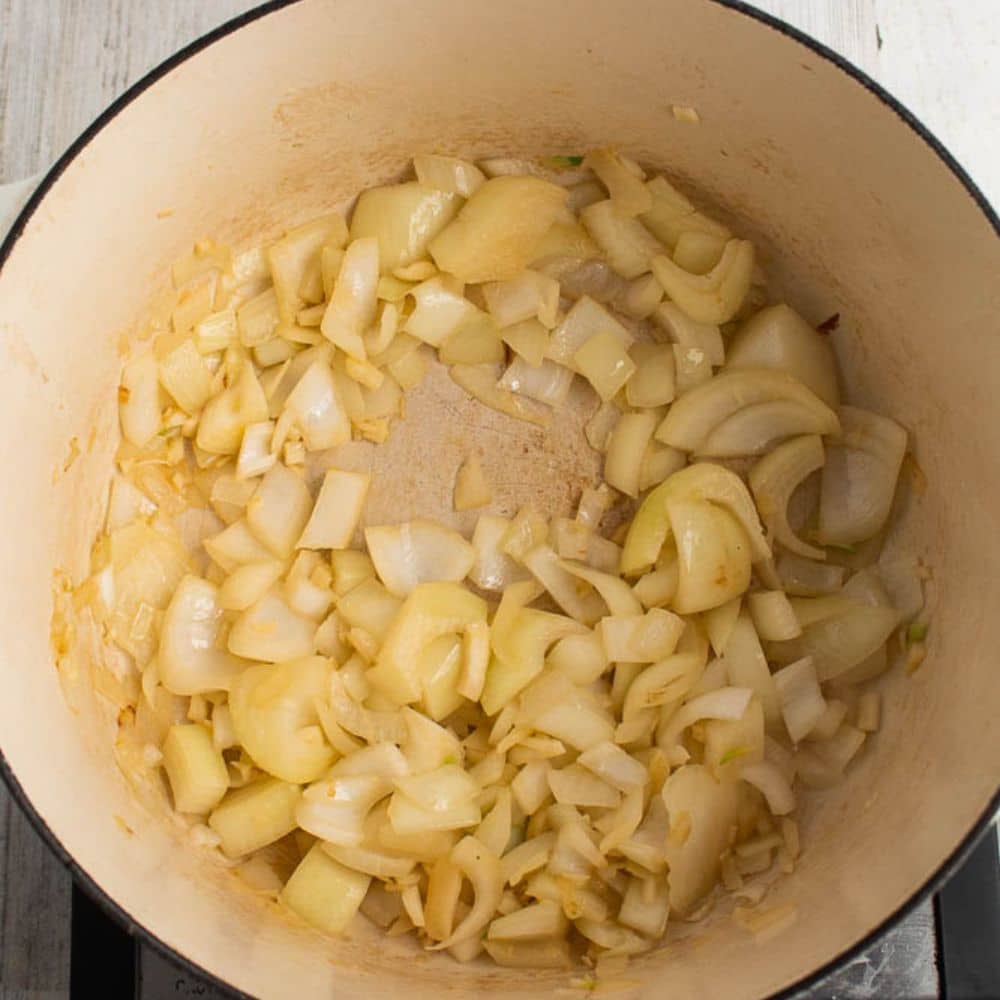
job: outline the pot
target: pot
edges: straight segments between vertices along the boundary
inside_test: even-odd
[[[0,743],[4,775],[21,805],[78,878],[134,930],[223,983],[254,996],[544,996],[568,984],[565,972],[468,967],[376,934],[336,943],[287,920],[269,898],[206,859],[114,751],[128,689],[110,656],[79,635],[66,651],[59,588],[85,574],[117,441],[115,386],[136,325],[193,238],[208,234],[242,247],[338,204],[366,185],[399,177],[415,151],[448,151],[470,156],[570,153],[607,143],[669,174],[755,240],[778,290],[813,322],[838,311],[843,320],[834,338],[852,400],[895,416],[912,431],[914,468],[892,544],[922,556],[934,570],[929,656],[918,672],[883,677],[884,725],[844,783],[808,801],[802,815],[803,856],[768,899],[798,904],[798,921],[773,941],[757,943],[720,910],[629,967],[639,996],[755,998],[801,986],[864,946],[954,869],[996,809],[1000,759],[1000,699],[992,624],[1000,598],[999,463],[1000,303],[998,220],[968,178],[926,130],[874,84],[823,47],[734,1],[650,0],[449,4],[424,0],[303,0],[268,4],[199,41],[161,66],[108,110],[52,169],[0,251],[0,423],[0,465],[8,475],[0,499],[6,566],[0,603]],[[441,454],[480,431],[446,424],[430,405],[408,419],[416,427],[390,457],[384,501],[442,506]],[[566,503],[565,486],[512,432],[497,445],[519,492],[554,506]],[[672,105],[696,108],[698,124],[674,118]]]

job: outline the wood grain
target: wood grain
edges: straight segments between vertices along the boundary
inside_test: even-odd
[[[255,4],[252,0],[0,0],[0,184],[33,175],[53,161],[109,102],[179,47]],[[965,0],[960,4],[943,4],[936,0],[758,0],[757,6],[802,28],[874,76],[913,109],[951,148],[994,200],[1000,199],[1000,105],[995,99],[1000,61],[1000,34],[995,25],[995,0]],[[70,879],[0,786],[0,997],[67,997],[69,984]],[[853,964],[836,984],[839,996],[933,996],[936,992],[932,917],[925,906],[865,958]],[[204,995],[202,986],[176,977],[168,964],[155,957],[147,960],[143,997]],[[899,993],[878,992],[886,982],[880,975],[893,960],[905,974],[898,982]]]

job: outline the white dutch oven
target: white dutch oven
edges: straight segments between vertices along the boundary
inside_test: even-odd
[[[738,4],[698,0],[507,0],[503,4],[435,0],[303,0],[264,7],[183,51],[128,93],[94,125],[48,175],[0,252],[0,469],[0,520],[5,554],[0,607],[0,738],[5,776],[23,807],[80,879],[134,928],[225,983],[255,996],[434,997],[503,993],[541,997],[566,984],[566,974],[463,967],[396,939],[334,943],[285,920],[278,910],[180,842],[178,829],[131,791],[112,755],[117,713],[102,668],[56,667],[50,640],[53,574],[60,567],[80,579],[97,526],[116,438],[115,387],[129,331],[167,275],[167,265],[203,233],[240,244],[326,209],[366,185],[398,176],[414,151],[527,154],[577,151],[608,143],[670,174],[730,212],[736,227],[758,241],[766,264],[798,308],[815,321],[839,310],[845,323],[835,336],[854,399],[896,416],[912,430],[927,488],[910,491],[900,542],[933,564],[935,604],[929,659],[916,675],[885,678],[885,724],[846,783],[805,806],[802,863],[769,898],[798,902],[799,922],[772,942],[758,946],[723,913],[636,964],[629,974],[647,997],[760,997],[803,983],[866,942],[952,868],[996,808],[1000,758],[996,614],[1000,604],[1000,420],[1000,246],[997,219],[964,174],[926,132],[874,85],[817,45]],[[433,482],[426,446],[444,433],[431,408],[406,440]],[[548,463],[510,454],[525,485],[545,492]],[[675,121],[672,104],[697,107],[700,125]]]

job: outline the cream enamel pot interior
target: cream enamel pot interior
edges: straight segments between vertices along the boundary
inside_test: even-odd
[[[769,270],[802,313],[816,321],[838,310],[844,321],[835,338],[853,399],[893,415],[911,429],[924,487],[910,490],[894,544],[918,552],[935,567],[930,656],[915,676],[886,676],[884,726],[844,784],[804,806],[802,862],[769,898],[798,902],[798,923],[759,947],[720,909],[703,926],[689,927],[628,972],[642,996],[756,998],[792,987],[844,956],[948,869],[995,808],[1000,766],[1000,691],[994,623],[1000,600],[999,516],[1000,256],[996,218],[947,155],[882,93],[817,46],[736,4],[699,0],[432,2],[425,0],[304,0],[262,8],[177,56],[118,102],[54,169],[17,223],[0,256],[0,407],[5,567],[0,604],[0,738],[5,774],[19,800],[74,871],[134,927],[223,982],[254,996],[352,997],[543,996],[568,983],[566,974],[461,966],[396,939],[334,943],[286,921],[275,907],[180,843],[178,829],[132,793],[112,755],[117,710],[105,668],[68,658],[57,672],[49,635],[54,571],[84,574],[116,443],[115,386],[130,331],[192,238],[209,234],[241,245],[340,203],[363,186],[399,176],[415,150],[470,154],[571,152],[607,142],[678,179],[756,240]],[[413,426],[389,470],[422,453],[423,481],[443,490],[426,446],[444,434],[477,433],[430,407],[408,415]],[[513,436],[494,435],[499,462],[511,462],[524,488],[539,490],[557,474]],[[700,125],[674,121],[671,104],[696,106]]]

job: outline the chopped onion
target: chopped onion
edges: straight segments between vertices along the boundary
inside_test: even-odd
[[[327,363],[317,360],[308,367],[290,392],[285,402],[282,416],[278,423],[273,447],[277,448],[283,444],[289,429],[293,426],[298,428],[308,450],[313,451],[336,447],[350,439],[350,420],[332,371]]]
[[[644,178],[641,172],[637,174],[625,166],[618,154],[608,149],[599,149],[589,153],[584,161],[584,166],[591,168],[607,189],[614,206],[626,216],[635,216],[649,211],[653,205],[653,197],[643,182]]]
[[[276,463],[265,475],[247,506],[246,523],[255,536],[276,555],[282,558],[290,556],[309,518],[313,503],[308,487],[300,476],[281,463]]]
[[[501,549],[501,544],[510,529],[511,523],[507,518],[484,514],[479,517],[472,538],[472,545],[475,551],[475,558],[473,566],[468,575],[470,580],[479,587],[485,590],[503,590],[511,584],[526,579],[527,573],[515,561]]]
[[[403,327],[406,333],[435,347],[439,346],[475,314],[475,308],[463,295],[463,287],[461,282],[446,276],[436,276],[411,289],[410,293],[415,301],[415,308],[406,320]]]
[[[243,611],[262,598],[278,580],[285,571],[285,566],[281,561],[269,560],[270,561],[248,563],[237,567],[224,581],[218,592],[218,603],[220,608],[231,611]]]
[[[898,477],[907,445],[907,432],[893,420],[867,411],[845,406],[841,408],[842,436],[828,451],[821,482],[818,538],[825,544],[848,546],[872,537],[884,526],[891,510]]]
[[[793,532],[788,522],[788,506],[794,492],[809,475],[824,466],[825,456],[821,439],[815,435],[806,435],[791,439],[780,445],[759,461],[750,471],[749,480],[762,520],[777,541],[791,551],[805,557],[825,560],[825,552],[800,540]]]
[[[564,403],[571,387],[574,372],[551,361],[543,359],[539,365],[532,365],[523,357],[519,356],[514,358],[497,384],[499,389],[510,391],[552,406],[558,406]]]
[[[621,416],[621,411],[612,402],[604,401],[585,425],[585,435],[590,446],[598,452],[606,452],[614,429]]]
[[[781,714],[780,703],[776,686],[756,632],[747,611],[742,610],[733,626],[722,655],[729,684],[751,688],[760,699],[769,728],[780,724]]]
[[[645,637],[652,633],[660,623],[654,619],[644,618],[641,605],[625,581],[614,575],[596,570],[572,560],[565,559],[560,561],[560,566],[572,575],[591,584],[604,600],[613,616],[634,616],[639,620],[631,624],[630,633],[634,645],[650,644],[650,640]],[[628,656],[610,656],[611,659],[634,659]],[[636,632],[642,629],[640,623],[646,626],[640,637]]]
[[[312,512],[297,542],[297,547],[307,549],[346,549],[354,536],[367,495],[370,484],[370,475],[331,468],[326,472]]]
[[[209,400],[202,412],[195,441],[198,447],[213,454],[234,454],[239,448],[245,428],[251,424],[268,420],[268,403],[252,366],[248,359],[243,364],[233,384]]]
[[[119,394],[119,414],[123,437],[138,448],[144,447],[161,430],[161,415],[159,370],[156,359],[151,351],[146,351],[128,362],[122,372]]]
[[[704,658],[692,653],[679,653],[670,655],[642,671],[629,686],[622,708],[623,723],[629,723],[647,710],[680,701],[694,685],[704,667]]]
[[[234,682],[230,692],[230,709],[237,738],[259,767],[284,780],[300,784],[315,780],[331,765],[335,754],[323,735],[315,708],[315,700],[325,695],[331,668],[329,661],[315,656],[274,664],[259,664],[248,667]]]
[[[713,367],[720,367],[725,362],[725,348],[718,325],[697,322],[687,315],[673,302],[668,301],[660,305],[656,310],[653,317],[657,325],[663,332],[669,341],[683,349],[695,349],[704,353],[707,363]]]
[[[705,500],[730,510],[746,533],[754,562],[770,557],[770,549],[764,537],[753,501],[743,482],[732,472],[716,464],[701,462],[680,470],[651,492],[644,500],[630,526],[622,554],[621,571],[626,576],[638,575],[656,562],[672,530],[668,504],[675,498]]]
[[[536,177],[505,176],[491,178],[477,189],[462,208],[457,218],[429,243],[430,253],[440,269],[467,283],[507,280],[513,277],[533,259],[537,245],[566,202],[566,191],[562,188]]]
[[[527,269],[508,281],[486,283],[482,289],[488,309],[500,328],[506,328],[529,319],[537,319],[545,329],[550,329],[555,326],[559,307],[559,284],[554,279],[538,272]]]
[[[673,404],[656,434],[658,439],[684,450],[698,452],[704,449],[714,433],[725,427],[727,420],[748,408],[765,403],[786,402],[791,404],[795,419],[781,425],[785,437],[798,433],[831,434],[840,430],[838,415],[803,385],[787,374],[766,369],[748,369],[722,373],[687,393]]]
[[[741,769],[741,777],[756,788],[764,795],[770,812],[776,816],[784,816],[793,811],[796,805],[796,800],[790,784],[780,769],[768,760],[746,765]]]
[[[369,527],[364,530],[366,544],[377,573],[391,593],[403,597],[410,595],[419,584],[435,581],[460,581],[471,571],[475,560],[475,549],[461,535],[426,519],[417,519],[400,525]]]
[[[608,442],[604,467],[604,476],[608,484],[629,496],[636,497],[639,492],[640,475],[646,452],[658,420],[657,414],[647,412],[623,413],[612,431]]]
[[[754,626],[760,638],[766,641],[794,639],[801,634],[801,626],[793,608],[784,592],[779,590],[755,592],[748,596],[748,605]]]
[[[730,344],[727,366],[731,370],[741,368],[773,368],[789,373],[810,389],[831,408],[838,408],[839,398],[835,359],[829,340],[814,329],[797,313],[786,304],[779,304],[762,309],[743,324]]]
[[[650,271],[652,260],[663,253],[664,247],[637,219],[622,211],[612,199],[591,204],[581,210],[580,217],[589,234],[604,253],[608,262],[617,274],[630,280]]]
[[[749,241],[732,239],[727,242],[720,260],[706,275],[693,275],[681,268],[665,255],[653,256],[650,267],[666,293],[685,313],[698,322],[711,324],[728,322],[736,315],[750,287],[754,264],[754,246]]]
[[[438,347],[438,358],[445,365],[490,365],[503,363],[506,356],[504,345],[500,337],[499,327],[491,316],[479,310],[476,310],[465,318],[455,331],[448,336]]]
[[[553,331],[548,351],[549,358],[563,365],[570,366],[576,353],[593,337],[601,333],[610,334],[627,349],[632,343],[634,338],[624,326],[592,298],[584,295],[575,303],[559,326]]]
[[[560,770],[550,769],[548,773],[549,786],[557,802],[585,807],[595,807],[616,808],[619,800],[618,793],[598,776],[578,764],[572,764]]]
[[[353,239],[343,256],[335,283],[321,323],[321,334],[351,357],[364,361],[367,354],[362,336],[375,320],[377,305],[377,287],[379,276],[379,240],[373,237]]]
[[[475,365],[455,364],[449,370],[450,377],[472,396],[491,408],[512,417],[543,427],[548,425],[550,418],[548,409],[497,386],[497,372],[493,365]]]
[[[562,610],[586,625],[593,625],[603,614],[606,606],[603,600],[592,590],[582,593],[575,577],[562,567],[561,562],[556,554],[549,546],[543,544],[536,546],[525,554],[522,561],[525,567],[546,589]]]
[[[831,594],[839,590],[842,585],[845,573],[844,567],[818,562],[789,553],[782,553],[777,562],[777,573],[786,593],[797,596],[815,596]]]
[[[826,710],[826,702],[820,689],[812,658],[807,656],[786,666],[773,675],[781,705],[782,715],[792,741],[798,743],[810,733]]]
[[[315,622],[294,613],[276,589],[272,589],[234,620],[228,638],[228,648],[232,653],[248,659],[275,662],[283,661],[309,655],[313,650],[313,644],[317,626]]]
[[[628,355],[626,348],[613,333],[602,331],[589,338],[573,355],[572,362],[575,369],[588,380],[604,402],[608,401],[621,390],[636,371],[636,365]]]
[[[414,168],[418,181],[426,187],[459,195],[468,199],[487,179],[482,171],[472,163],[455,157],[429,154],[418,154],[413,157]]]
[[[639,342],[632,345],[629,354],[637,369],[626,386],[626,398],[629,405],[636,408],[661,406],[672,402],[675,396],[675,367],[673,351],[669,346],[644,342]]]
[[[659,176],[648,181],[647,187],[653,198],[653,207],[641,217],[644,224],[669,248],[673,251],[682,233],[691,231],[708,233],[726,241],[730,236],[729,230],[714,220],[697,211],[691,201],[680,192],[665,177]]]
[[[492,490],[484,474],[477,454],[473,452],[465,460],[459,468],[456,474],[453,505],[456,511],[464,511],[488,505],[492,500]]]
[[[671,612],[656,607],[640,615],[637,608],[629,614],[603,618],[597,627],[608,659],[613,662],[649,663],[670,656],[676,648],[685,626],[684,620]]]

